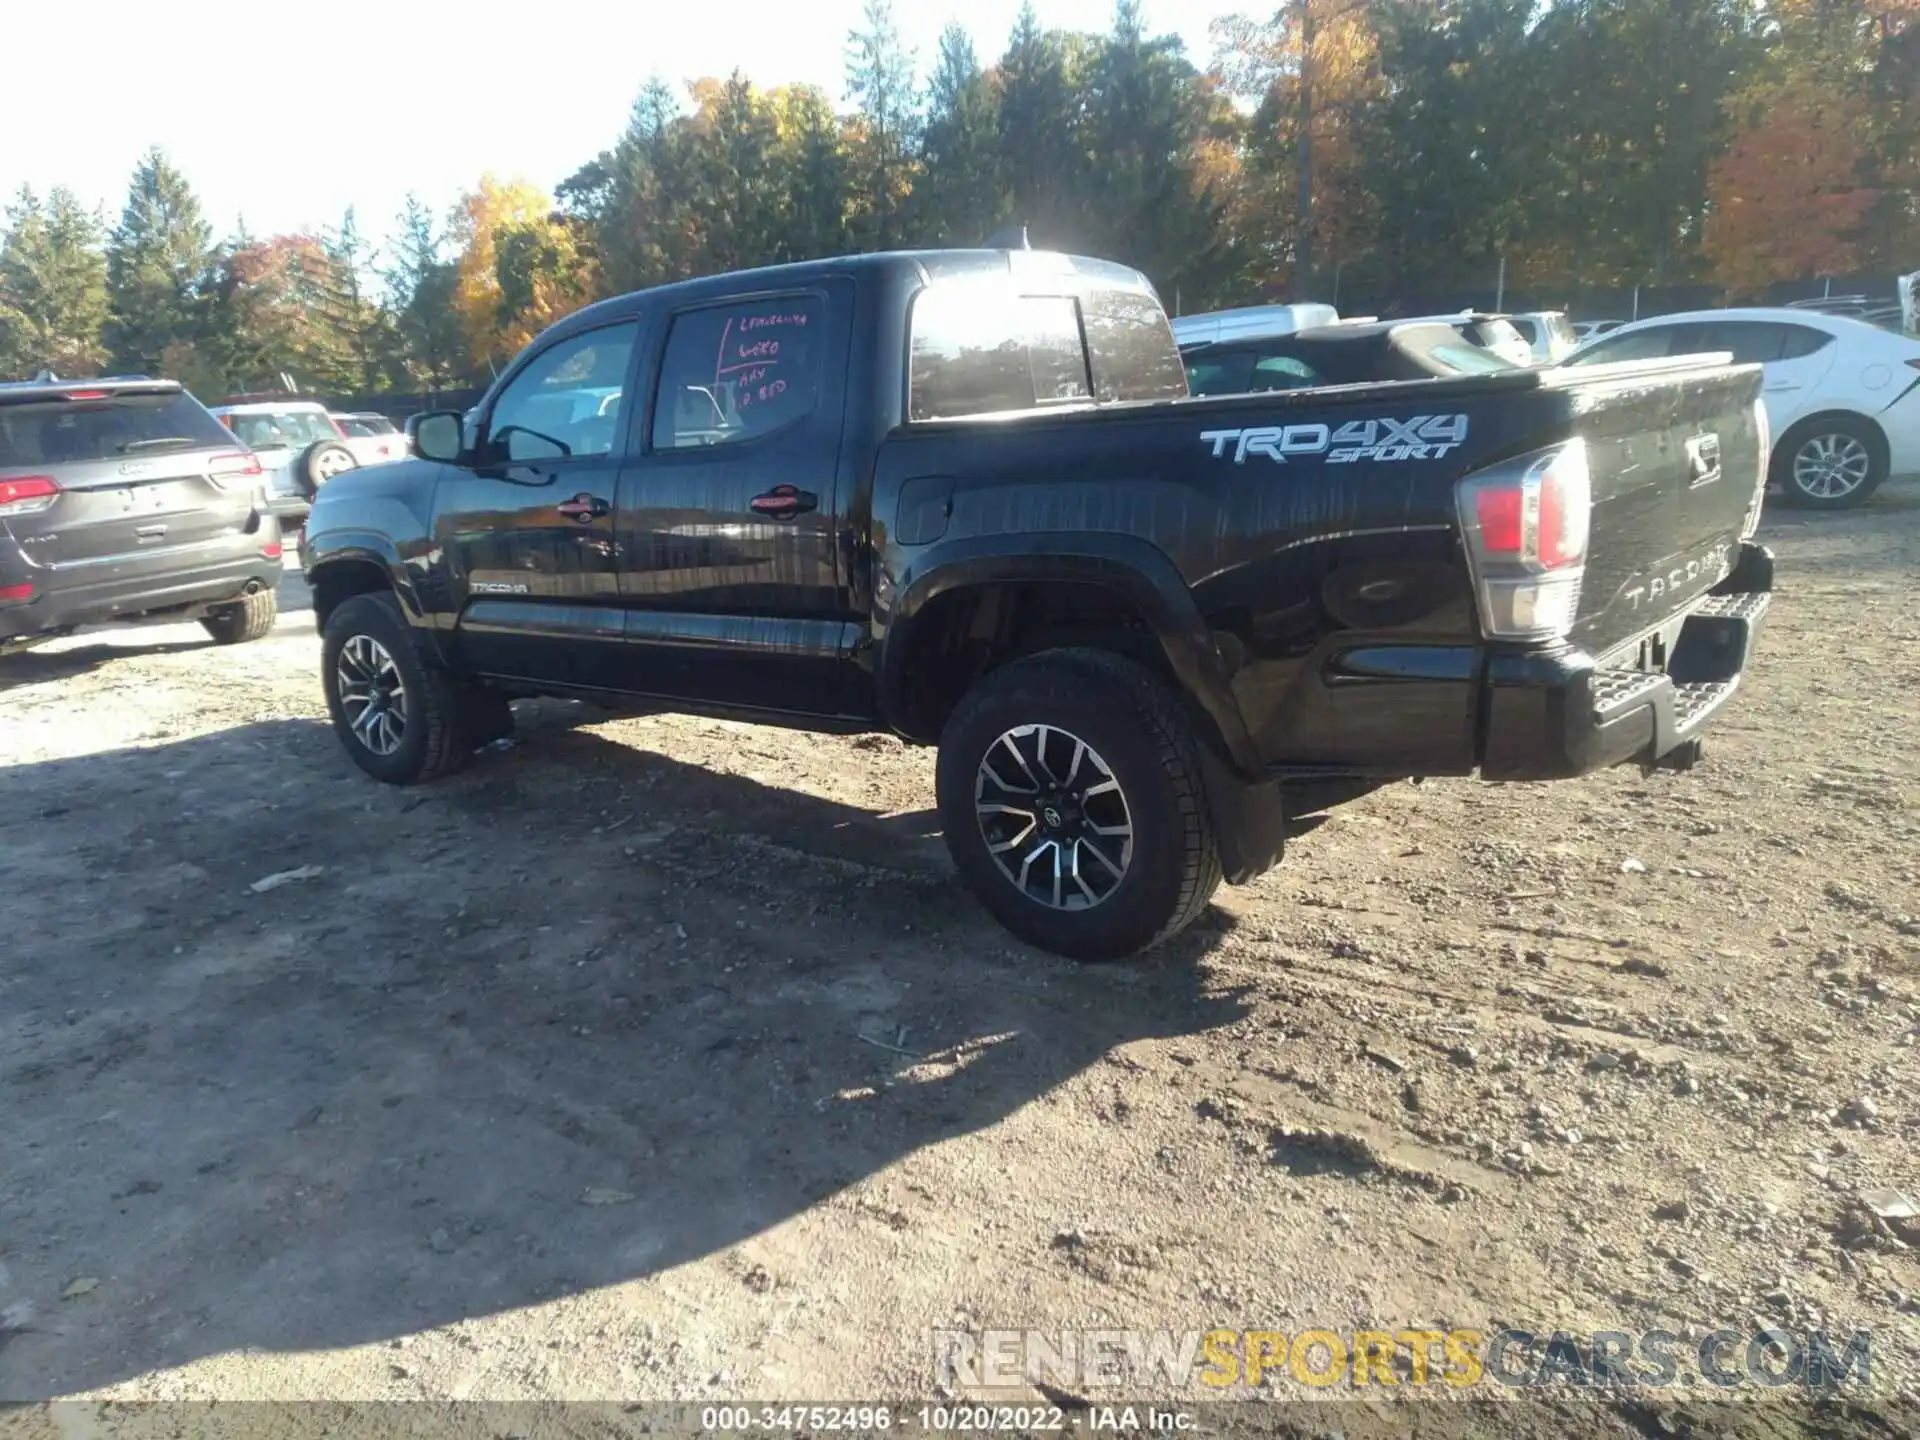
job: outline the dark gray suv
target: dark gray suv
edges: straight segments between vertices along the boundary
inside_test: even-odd
[[[68,632],[81,624],[137,618],[198,619],[218,643],[234,643],[264,637],[276,619],[275,589],[283,571],[281,526],[267,508],[260,462],[177,382],[141,378],[54,380],[0,384],[0,653]]]

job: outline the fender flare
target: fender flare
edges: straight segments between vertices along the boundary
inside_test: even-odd
[[[965,538],[938,544],[913,557],[896,582],[896,597],[887,611],[876,676],[881,715],[891,723],[899,713],[915,621],[930,601],[955,590],[999,583],[1048,582],[1099,586],[1121,595],[1140,612],[1155,636],[1173,675],[1210,729],[1220,757],[1246,780],[1261,777],[1260,762],[1231,687],[1229,675],[1189,588],[1170,558],[1147,540],[1118,534],[1033,532]]]
[[[346,563],[373,564],[383,571],[410,624],[425,629],[432,629],[414,582],[414,576],[391,538],[381,532],[370,530],[330,530],[322,535],[309,538],[309,549],[303,556],[305,579],[314,588],[317,577],[330,566]]]

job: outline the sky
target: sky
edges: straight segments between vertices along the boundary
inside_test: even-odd
[[[655,72],[673,82],[740,69],[761,87],[806,80],[842,98],[847,32],[861,21],[862,0],[518,0],[325,0],[319,5],[99,0],[77,8],[6,0],[5,122],[0,124],[0,197],[64,184],[117,220],[131,169],[149,146],[160,145],[186,174],[218,236],[243,221],[255,236],[333,227],[352,204],[364,236],[384,237],[409,190],[440,211],[486,170],[551,187],[616,140],[642,83]],[[895,0],[896,19],[925,79],[942,27],[956,17],[969,27],[984,65],[1001,55],[1021,0]],[[1179,34],[1198,65],[1211,54],[1208,23],[1218,15],[1270,9],[1275,0],[1144,0],[1149,32]],[[1106,30],[1113,0],[1034,0],[1047,28]]]

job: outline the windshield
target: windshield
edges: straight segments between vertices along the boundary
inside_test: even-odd
[[[392,422],[381,416],[337,416],[334,421],[350,436],[367,437],[397,433]]]
[[[188,394],[176,391],[153,394],[122,394],[99,400],[54,399],[0,404],[0,467],[90,461],[133,455],[155,455],[178,450],[229,447],[233,443],[210,414]]]
[[[236,413],[226,417],[233,431],[248,447],[256,450],[275,447],[302,448],[320,441],[335,440],[338,436],[326,415],[317,411],[286,411],[274,413]]]

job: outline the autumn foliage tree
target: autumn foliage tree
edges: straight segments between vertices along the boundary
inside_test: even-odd
[[[489,174],[462,198],[454,213],[451,241],[458,249],[451,300],[475,370],[487,370],[511,358],[534,334],[596,295],[595,269],[572,224],[556,214],[549,194],[524,180],[503,181]]]
[[[1833,4],[1825,0],[1785,0],[1776,7],[1770,48],[1760,68],[1728,102],[1735,132],[1709,173],[1706,250],[1718,276],[1733,288],[1756,289],[1771,282],[1850,271],[1866,258],[1866,221],[1886,197],[1887,170],[1901,168],[1885,133],[1901,129],[1899,112],[1874,102],[1879,51],[1895,37],[1896,10],[1912,11],[1912,5]]]

